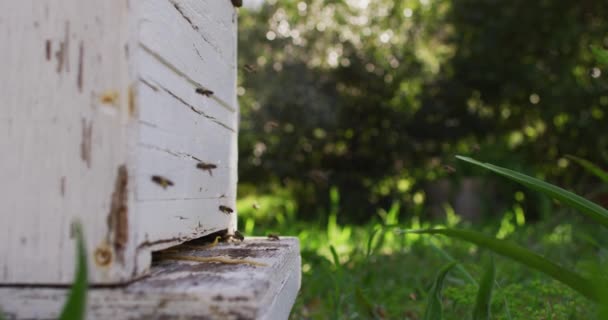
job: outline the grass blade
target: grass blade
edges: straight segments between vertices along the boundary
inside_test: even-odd
[[[379,228],[377,228],[373,230],[368,239],[367,246],[366,257],[368,258],[372,255],[373,251],[372,244],[375,237],[377,233],[382,229]]]
[[[595,287],[592,282],[585,278],[560,266],[549,260],[531,251],[511,242],[494,238],[475,231],[444,228],[436,228],[438,229],[413,230],[407,232],[422,234],[439,234],[473,243],[501,255],[512,259],[540,272],[544,273],[568,286],[593,301],[598,302],[599,298]]]
[[[477,281],[473,278],[471,274],[465,269],[463,265],[459,264],[455,266],[457,270],[458,270],[465,276],[470,283],[475,285],[476,286],[478,285]],[[449,253],[437,246],[431,243],[430,246],[439,253],[442,257],[450,262],[452,262],[456,261]]]
[[[493,257],[491,257],[489,261],[485,267],[484,273],[480,282],[479,287],[477,294],[476,301],[473,313],[473,320],[490,320],[490,309],[492,296],[492,292],[495,276],[495,267]]]
[[[377,319],[378,318],[374,310],[374,306],[364,294],[360,287],[356,287],[356,293],[355,291],[357,304],[362,308],[366,315],[368,317],[372,319]]]
[[[339,257],[335,248],[333,245],[330,245],[329,247],[331,252],[334,263],[337,269],[340,269],[341,265],[340,262]]]
[[[566,157],[575,162],[581,166],[589,172],[601,179],[603,182],[608,183],[608,172],[607,172],[603,170],[599,167],[591,162],[585,159],[580,158],[572,155],[567,155]]]
[[[77,262],[74,282],[69,293],[67,301],[64,306],[59,319],[64,320],[78,320],[85,319],[87,289],[88,285],[88,278],[87,261],[85,244],[81,225],[78,223],[73,223],[73,231],[75,235],[77,244]]]
[[[441,320],[443,315],[441,294],[443,286],[443,283],[447,274],[458,262],[451,262],[444,266],[438,273],[431,288],[427,299],[427,303],[425,312],[423,320]]]
[[[500,167],[487,163],[483,163],[469,157],[455,156],[460,160],[482,167],[506,177],[532,189],[538,191],[571,207],[578,210],[585,215],[604,226],[608,228],[608,210],[584,198],[573,193],[543,181],[520,173],[515,171]]]

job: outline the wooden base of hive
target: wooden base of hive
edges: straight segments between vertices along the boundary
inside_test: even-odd
[[[287,319],[300,287],[301,279],[301,263],[298,239],[289,237],[278,240],[263,238],[247,238],[241,243],[221,243],[211,248],[202,249],[189,246],[179,246],[172,249],[171,253],[156,261],[147,276],[124,286],[90,288],[88,294],[87,319]],[[66,287],[2,286],[0,290],[0,308],[8,319],[54,319],[58,317],[68,291]],[[171,258],[178,256],[210,258],[214,257],[243,263],[235,264],[178,260]]]

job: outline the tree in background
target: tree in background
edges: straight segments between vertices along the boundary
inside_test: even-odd
[[[567,162],[556,160],[566,153],[581,155],[601,164],[608,159],[606,148],[608,126],[602,125],[608,112],[608,87],[602,70],[594,64],[588,49],[589,44],[608,45],[607,22],[601,14],[608,6],[598,1],[571,2],[543,1],[536,3],[469,0],[373,1],[313,1],[266,1],[259,10],[242,11],[239,27],[241,128],[240,139],[240,182],[257,186],[289,188],[297,198],[300,210],[314,216],[318,208],[327,205],[328,188],[335,185],[340,191],[341,206],[352,221],[365,221],[379,206],[386,207],[396,200],[406,205],[412,202],[412,189],[420,188],[420,181],[437,179],[447,174],[441,167],[453,153],[468,153],[480,146],[479,157],[513,163],[537,163],[544,174],[551,177],[560,175]],[[457,168],[460,176],[468,173]]]

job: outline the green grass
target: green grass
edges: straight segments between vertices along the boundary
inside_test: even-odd
[[[257,196],[244,197],[239,204],[240,226],[245,226],[249,235],[266,235],[269,231],[299,237],[302,249],[303,267],[302,288],[291,315],[291,319],[423,319],[429,292],[438,271],[452,260],[460,262],[445,277],[442,297],[443,307],[443,319],[470,319],[475,306],[479,280],[483,279],[485,262],[491,254],[472,244],[443,237],[425,237],[417,234],[395,233],[392,225],[404,229],[443,227],[472,228],[462,224],[456,215],[435,223],[421,222],[422,218],[406,214],[411,210],[401,210],[397,205],[386,212],[379,212],[366,226],[342,225],[338,222],[342,213],[336,205],[330,206],[325,221],[305,222],[295,220],[295,209],[287,194],[260,196],[265,202],[256,210],[251,207]],[[489,308],[493,319],[592,319],[595,311],[592,303],[570,288],[537,272],[499,256],[494,256],[495,283]],[[473,228],[488,235],[502,233],[504,237],[520,244],[571,270],[582,272],[591,267],[598,254],[607,255],[596,245],[602,238],[603,230],[578,218],[572,218],[571,212],[564,210],[553,213],[555,218],[550,222],[533,225],[515,223],[515,217],[508,212],[483,225]],[[500,229],[507,223],[512,223],[507,233]]]

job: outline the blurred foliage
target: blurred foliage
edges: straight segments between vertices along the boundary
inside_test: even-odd
[[[276,208],[289,208],[293,200],[279,194],[266,196],[258,209],[251,208],[251,198],[239,200],[239,226],[249,226],[248,235],[264,236],[270,232],[299,237],[302,259],[302,286],[290,319],[369,319],[373,317],[383,319],[423,319],[428,296],[440,266],[453,261],[459,262],[444,280],[443,300],[444,320],[468,319],[476,302],[477,282],[485,272],[484,263],[490,253],[472,244],[445,237],[426,237],[416,234],[395,232],[395,228],[412,229],[435,227],[468,227],[470,223],[452,216],[439,219],[433,224],[421,221],[415,216],[410,216],[395,204],[388,210],[380,209],[367,223],[360,225],[336,224],[333,218],[324,223],[317,221],[303,221],[287,214],[283,219],[276,218]],[[539,319],[593,319],[595,310],[592,303],[570,288],[540,273],[497,255],[495,260],[496,275],[491,306],[492,319],[518,320]],[[604,261],[608,258],[606,230],[564,209],[552,211],[553,219],[533,224],[514,224],[505,234],[497,222],[475,226],[479,231],[489,235],[503,233],[505,238],[519,242],[570,269],[583,272],[593,266],[598,257]],[[333,189],[328,215],[334,217],[346,214],[337,204],[342,196]]]
[[[341,193],[340,206],[350,213],[342,221],[364,222],[375,214],[377,207],[388,208],[397,200],[404,210],[414,207],[426,183],[447,176],[446,163],[455,168],[454,178],[471,175],[471,169],[453,164],[451,155],[476,153],[477,158],[504,164],[524,172],[538,172],[540,177],[573,185],[572,179],[581,175],[581,168],[570,166],[565,154],[574,154],[599,164],[608,163],[608,93],[607,68],[597,63],[589,47],[608,47],[607,1],[574,1],[409,0],[401,1],[378,0],[288,1],[266,0],[258,9],[241,9],[239,25],[239,88],[241,116],[239,179],[244,197],[253,187],[259,193],[289,190],[301,218],[315,219],[330,207],[329,189],[335,186]],[[520,167],[516,163],[538,163],[533,167]],[[577,179],[583,186],[594,180]],[[536,201],[532,195],[525,201]]]

